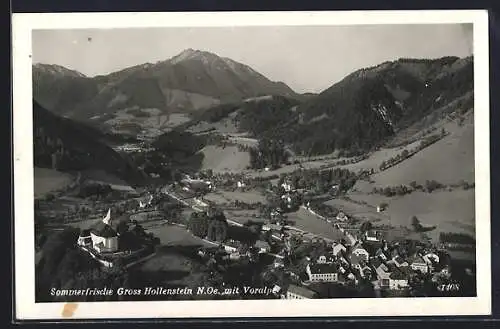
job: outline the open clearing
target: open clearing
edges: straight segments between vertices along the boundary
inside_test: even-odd
[[[34,167],[34,197],[37,198],[44,197],[46,194],[62,189],[68,185],[73,181],[72,175],[60,172],[55,170],[44,168]]]
[[[204,155],[202,166],[202,170],[211,169],[215,172],[219,173],[222,172],[241,172],[250,164],[250,157],[248,152],[242,152],[238,150],[238,147],[234,146],[227,146],[224,148],[212,145],[210,145],[203,148],[201,151]]]

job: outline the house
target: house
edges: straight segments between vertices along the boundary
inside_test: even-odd
[[[311,282],[338,282],[338,266],[335,264],[308,264],[306,267],[306,272]]]
[[[316,259],[317,264],[325,264],[327,263],[327,259],[325,255],[320,255],[322,256],[319,256],[317,260]]]
[[[350,257],[350,261],[351,267],[356,269],[359,271],[363,268],[365,264],[365,260],[363,256],[354,254],[351,254]]]
[[[408,262],[404,260],[401,256],[397,255],[398,256],[393,257],[392,262],[393,263],[398,267],[402,267],[409,266]]]
[[[258,248],[260,254],[261,253],[269,253],[271,249],[269,243],[265,241],[259,240],[257,240],[255,244],[255,247]]]
[[[369,254],[367,250],[359,246],[357,246],[352,250],[352,254],[356,255],[357,256],[361,257],[366,261],[368,261],[369,257]]]
[[[111,210],[109,209],[106,216],[100,221],[90,229],[90,235],[92,243],[92,248],[96,250],[98,253],[109,252],[116,252],[118,249],[118,234],[115,227],[111,226],[118,223],[111,223]]]
[[[342,221],[342,222],[347,220],[348,218],[345,214],[345,213],[341,211],[337,214],[336,218],[338,221]]]
[[[411,269],[412,269],[415,271],[419,271],[424,274],[428,272],[428,264],[422,257],[418,256],[419,257],[412,257],[409,261]]]
[[[379,248],[376,252],[375,255],[375,257],[377,257],[383,261],[387,261],[388,259],[387,255],[385,254],[383,250]]]
[[[338,255],[346,252],[346,248],[343,244],[335,242],[334,241],[332,248],[333,256],[338,256]]]
[[[371,268],[369,266],[365,265],[359,270],[359,271],[362,278],[371,278],[373,272]]]
[[[77,243],[80,246],[90,247],[92,244],[92,239],[90,234],[90,230],[86,229],[83,229],[85,230],[82,230],[79,236]]]
[[[286,292],[285,298],[288,299],[312,299],[317,297],[317,293],[311,290],[304,287],[299,286],[292,284],[290,284]]]
[[[401,271],[396,271],[392,273],[391,273],[389,277],[389,289],[394,290],[399,290],[404,289],[408,287],[408,280],[405,274]]]
[[[366,241],[375,242],[379,242],[380,240],[380,234],[378,231],[374,230],[367,230],[364,235],[366,240]]]
[[[433,266],[433,264],[438,264],[440,260],[439,256],[435,253],[431,252],[426,252],[422,257],[425,262],[430,266]]]
[[[281,185],[281,187],[286,191],[284,192],[288,192],[292,191],[292,185],[290,181],[289,180],[285,180]]]
[[[237,182],[237,186],[238,188],[242,188],[246,187],[246,184],[244,182],[240,181]]]
[[[378,259],[376,259],[372,261],[372,264],[371,264],[376,273],[378,279],[381,280],[387,279],[388,280],[391,273],[390,272],[388,267]],[[387,283],[387,287],[389,285],[388,281]],[[383,285],[383,282],[381,282],[381,285]]]

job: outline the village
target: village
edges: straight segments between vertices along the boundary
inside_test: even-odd
[[[157,185],[141,190],[125,189],[115,185],[111,188],[115,196],[107,201],[96,201],[83,212],[87,220],[82,221],[77,215],[66,214],[72,225],[80,228],[80,235],[75,243],[105,268],[138,266],[153,258],[162,245],[176,243],[171,241],[173,235],[181,236],[175,238],[196,241],[198,260],[217,272],[218,265],[233,263],[259,268],[259,279],[255,287],[272,287],[272,297],[287,299],[359,297],[442,296],[459,293],[462,275],[455,275],[452,259],[444,245],[406,234],[396,238],[393,229],[353,217],[344,210],[326,206],[321,197],[306,189],[297,189],[291,178],[285,175],[274,181],[253,179],[240,175],[219,175],[211,173],[199,173],[194,175],[185,174],[178,180],[166,185]],[[232,193],[255,193],[259,191],[265,196],[259,202],[249,203],[220,196]],[[342,198],[341,184],[333,184],[326,189],[329,198]],[[374,212],[383,214],[385,205],[380,204]],[[463,272],[472,277],[475,271],[469,267]],[[304,218],[314,223],[309,231]],[[90,209],[99,209],[99,215],[91,214]],[[450,285],[457,291],[442,291]],[[44,200],[37,210],[43,214],[43,207]],[[91,181],[91,186],[96,189],[97,181]],[[318,225],[320,229],[311,229]]]

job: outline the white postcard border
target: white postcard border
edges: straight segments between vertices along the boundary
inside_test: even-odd
[[[475,156],[477,293],[477,297],[422,298],[332,299],[243,301],[239,300],[222,301],[102,302],[79,302],[71,319],[169,318],[243,317],[382,316],[487,315],[491,313],[490,193],[489,128],[489,77],[488,16],[486,10],[431,11],[365,11],[325,12],[248,12],[188,13],[42,13],[13,14],[12,22],[13,44],[13,99],[14,177],[15,307],[17,320],[50,320],[63,319],[62,311],[66,303],[35,303],[34,243],[33,174],[31,43],[32,29],[60,29],[182,27],[302,25],[408,24],[439,24],[474,23],[474,56]]]

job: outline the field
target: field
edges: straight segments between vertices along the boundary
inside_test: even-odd
[[[55,170],[44,168],[34,167],[34,197],[39,198],[44,197],[46,194],[62,189],[68,185],[73,181],[73,177],[69,174],[63,173]]]
[[[387,202],[390,206],[379,216],[386,219],[379,224],[390,224],[396,226],[402,225],[405,226],[410,226],[412,216],[417,216],[421,223],[426,226],[437,225],[437,229],[427,233],[431,238],[437,239],[439,232],[457,232],[466,233],[474,235],[475,201],[475,194],[474,189],[470,190],[436,191],[432,193],[416,192],[404,196],[389,198],[381,195],[351,194],[350,197],[354,200],[366,202],[371,205],[376,205],[382,202]]]
[[[219,204],[224,203],[230,202],[236,200],[247,203],[256,203],[258,202],[265,203],[266,201],[265,197],[260,193],[254,190],[248,191],[241,191],[235,190],[237,191],[219,191],[210,193],[205,196],[205,199],[212,201]]]
[[[202,166],[202,170],[211,169],[215,172],[241,172],[249,165],[250,159],[248,152],[240,152],[236,146],[228,146],[224,148],[212,145],[204,147],[201,151],[204,155]]]
[[[286,214],[288,215],[288,219],[294,222],[291,226],[310,232],[321,237],[334,240],[338,240],[344,237],[342,233],[337,229],[335,229],[331,223],[328,223],[306,210],[301,207],[297,212]]]
[[[172,225],[157,225],[151,228],[145,227],[145,229],[153,234],[160,239],[162,245],[190,246],[199,246],[212,247],[213,245],[205,241],[194,236],[184,228],[178,226]]]

